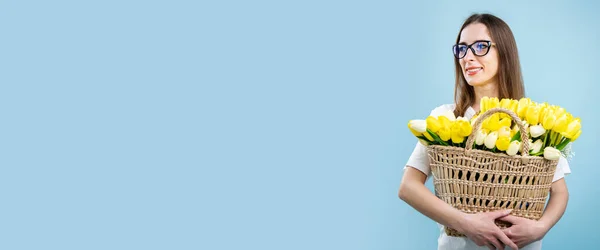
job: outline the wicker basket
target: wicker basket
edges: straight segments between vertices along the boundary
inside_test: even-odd
[[[540,156],[529,156],[528,134],[525,130],[521,121],[512,111],[500,108],[494,108],[484,113],[478,118],[466,143],[466,148],[447,146],[432,145],[428,147],[428,153],[432,170],[434,187],[436,196],[460,211],[470,213],[486,212],[503,209],[513,209],[511,214],[517,216],[535,220],[539,219],[543,212],[558,161],[552,161]],[[488,151],[473,149],[474,140],[483,120],[493,114],[498,112],[506,113],[516,122],[520,129],[523,149],[523,155],[510,156],[504,153],[495,153]],[[453,229],[446,227],[445,231],[449,236],[460,237],[466,236]],[[506,228],[511,224],[497,220],[496,224],[501,228]]]

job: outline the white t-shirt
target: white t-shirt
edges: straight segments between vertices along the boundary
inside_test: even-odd
[[[478,246],[472,241],[466,237],[453,237],[449,236],[445,233],[444,226],[438,223],[440,230],[440,235],[438,239],[438,250],[485,250],[490,249],[486,246]],[[431,176],[431,171],[429,163],[429,160],[426,149],[421,143],[417,142],[415,147],[405,167],[412,167],[426,174],[428,178]],[[571,172],[569,165],[566,159],[561,156],[558,163],[553,180],[553,182],[559,180]],[[438,107],[431,111],[430,116],[438,116],[455,109],[455,104],[446,104]],[[520,249],[525,250],[541,250],[541,240],[532,243]],[[465,118],[470,120],[475,113],[476,112],[470,107],[465,113]],[[506,249],[511,249],[507,247]]]

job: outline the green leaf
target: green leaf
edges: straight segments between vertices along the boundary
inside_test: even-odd
[[[564,138],[562,142],[556,146],[556,150],[557,149],[560,151],[562,151],[567,144],[571,141],[569,138]]]
[[[448,146],[448,143],[444,142],[446,141],[441,140],[441,138],[436,134],[429,129],[427,129],[427,131],[432,137],[436,141],[442,145],[447,146]]]
[[[520,130],[518,131],[517,132],[511,139],[511,142],[516,140],[520,142],[522,141],[521,139],[521,135]]]
[[[538,156],[543,155],[543,150],[539,150],[541,151],[534,154],[531,154],[530,152],[530,156]]]

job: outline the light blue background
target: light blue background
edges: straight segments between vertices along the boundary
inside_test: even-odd
[[[435,2],[361,1],[1,1],[0,6],[1,47],[0,62],[1,157],[0,188],[0,249],[436,249],[437,225],[396,198],[403,168],[416,142],[405,126],[409,119],[424,118],[434,106],[452,102],[454,80],[451,47],[462,22],[472,12],[485,11],[498,15],[510,25],[517,39],[527,92],[532,99],[560,105],[582,119],[584,133],[574,147],[576,154],[567,180],[571,195],[567,213],[544,240],[544,249],[594,248],[597,238],[600,169],[597,163],[597,109],[600,30],[599,6],[591,1],[565,1],[558,3],[507,1],[490,2],[458,1]]]

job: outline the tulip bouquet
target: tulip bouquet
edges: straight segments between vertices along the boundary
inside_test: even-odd
[[[435,145],[465,147],[466,139],[473,131],[475,138],[473,148],[500,153],[505,153],[511,156],[522,154],[521,128],[506,113],[495,113],[482,121],[480,129],[473,127],[479,115],[493,108],[501,108],[512,111],[521,120],[529,139],[529,156],[542,156],[549,160],[557,160],[561,155],[565,156],[568,152],[567,146],[581,135],[581,119],[574,117],[562,107],[545,103],[536,103],[527,98],[521,98],[520,100],[483,97],[480,101],[480,113],[468,120],[462,117],[456,118],[452,111],[436,117],[430,116],[423,120],[410,120],[408,124],[409,129],[419,140],[424,146]]]

